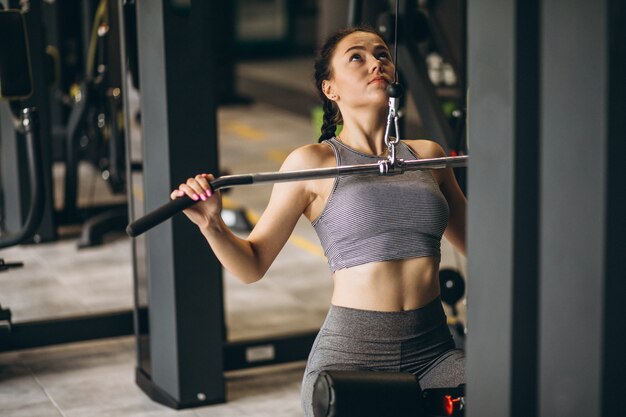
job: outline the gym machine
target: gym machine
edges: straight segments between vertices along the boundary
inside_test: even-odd
[[[1,77],[5,78],[4,95],[13,96],[9,89],[25,86],[27,73],[30,77],[30,95],[21,97],[19,105],[15,100],[0,105],[0,145],[2,149],[0,156],[0,165],[2,169],[2,192],[5,197],[3,202],[2,217],[3,226],[9,230],[20,230],[25,223],[32,205],[31,196],[32,189],[28,181],[29,176],[28,169],[29,164],[23,129],[14,129],[14,122],[20,115],[22,108],[35,108],[37,112],[37,124],[33,128],[41,154],[40,169],[43,181],[39,183],[39,193],[43,199],[43,211],[35,232],[27,241],[41,242],[56,239],[57,233],[54,223],[54,211],[51,188],[52,183],[50,123],[48,107],[49,105],[48,82],[43,71],[20,73],[25,68],[45,68],[47,63],[41,23],[41,2],[31,2],[23,6],[29,10],[22,14],[20,19],[14,19],[12,23],[7,23],[3,28],[7,36],[2,38],[6,45],[1,53],[8,54],[3,60],[7,70]],[[14,10],[5,12],[12,15],[21,8],[17,1],[0,1],[4,8]],[[21,74],[20,78],[11,80],[5,77],[12,77],[9,68],[17,70],[12,74]],[[27,35],[29,39],[29,49],[24,49]]]
[[[78,248],[101,244],[103,235],[111,230],[122,230],[127,221],[127,206],[124,200],[126,173],[121,101],[119,82],[120,69],[117,32],[116,2],[111,0],[82,0],[79,5],[67,1],[49,2],[38,0],[25,1],[6,0],[7,7],[22,11],[30,41],[30,53],[32,62],[33,92],[27,103],[38,110],[40,122],[37,132],[41,138],[44,204],[44,217],[32,240],[36,243],[54,241],[70,233],[74,229],[63,227],[80,225],[82,233]],[[9,201],[3,213],[5,223],[14,228],[22,223],[28,204],[27,190],[20,184],[19,166],[26,166],[26,156],[21,152],[3,151],[4,178],[3,185],[5,193],[18,196],[15,202]],[[79,194],[79,164],[83,161],[91,164],[107,185],[116,202],[93,202],[78,198],[86,196]],[[58,191],[53,181],[53,166],[56,162],[64,166],[63,197],[60,207],[55,207],[54,198]],[[4,113],[0,140],[10,143],[16,134],[10,129],[9,115]]]
[[[41,186],[42,182],[41,157],[37,132],[38,122],[36,109],[23,106],[22,99],[29,97],[32,93],[32,82],[30,68],[29,57],[25,48],[18,47],[15,54],[10,57],[8,53],[11,40],[18,45],[26,43],[26,34],[22,14],[14,10],[4,10],[0,4],[0,41],[3,52],[0,56],[0,98],[8,100],[10,112],[12,117],[12,125],[16,131],[16,141],[13,147],[24,147],[27,157],[27,186],[30,190],[29,197],[29,206],[24,223],[17,232],[11,233],[3,227],[0,236],[0,249],[10,247],[29,240],[35,235],[43,216],[44,200]],[[0,307],[0,334],[4,335],[11,331],[11,310]],[[6,271],[12,268],[24,266],[21,262],[7,262],[0,258],[0,271]]]
[[[70,103],[65,132],[64,160],[66,168],[65,172],[63,208],[59,214],[59,222],[63,224],[77,222],[82,223],[82,234],[78,244],[78,248],[94,246],[100,244],[105,233],[121,229],[128,218],[126,203],[108,204],[88,210],[78,207],[79,173],[79,164],[81,160],[89,162],[101,175],[114,195],[123,195],[126,190],[126,174],[123,111],[121,95],[121,78],[120,58],[118,48],[119,42],[118,11],[116,1],[99,0],[95,9],[91,0],[83,0],[82,5],[86,36],[82,39],[84,44],[85,66],[64,94]]]
[[[5,196],[12,196],[3,200],[4,215],[3,232],[0,238],[0,248],[29,242],[47,240],[42,234],[51,223],[47,183],[52,175],[48,173],[50,152],[46,152],[49,137],[44,134],[49,131],[41,126],[47,118],[47,84],[41,79],[42,71],[31,71],[31,65],[42,67],[41,29],[37,23],[41,23],[41,2],[30,2],[27,12],[19,9],[0,10],[0,92],[10,103],[0,102],[0,126],[2,130],[3,190]],[[126,311],[87,315],[61,319],[47,319],[24,322],[13,322],[10,309],[0,309],[0,351],[5,351],[78,341],[131,334],[133,326],[131,311]],[[1,262],[0,271],[22,264]],[[45,111],[40,112],[34,110],[40,103]],[[10,233],[5,230],[18,231]]]

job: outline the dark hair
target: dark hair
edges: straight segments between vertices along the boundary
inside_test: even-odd
[[[332,78],[332,70],[331,61],[337,46],[340,41],[350,34],[357,32],[366,32],[376,34],[386,43],[385,38],[377,31],[371,27],[367,26],[356,26],[347,28],[340,30],[329,36],[319,50],[315,62],[315,84],[323,104],[323,123],[321,129],[321,134],[319,138],[319,142],[334,137],[337,126],[343,122],[342,116],[336,103],[325,96],[322,87],[323,80],[328,80]]]

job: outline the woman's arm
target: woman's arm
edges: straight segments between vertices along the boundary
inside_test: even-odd
[[[451,168],[432,170],[435,178],[438,182],[441,190],[447,201],[450,209],[450,213],[448,225],[444,235],[465,257],[466,253],[466,215],[467,201],[465,196],[459,186],[455,176]],[[423,158],[438,158],[447,156],[440,145],[433,141],[423,140],[413,140],[406,143]]]
[[[221,264],[229,271],[244,283],[251,283],[261,279],[289,238],[300,216],[313,198],[305,181],[275,184],[267,207],[247,239],[241,239],[229,230],[221,218],[221,198],[219,193],[196,204],[192,208],[185,210],[185,214],[199,227]],[[314,167],[316,160],[315,149],[307,147],[297,149],[289,155],[281,167],[281,171],[310,168]],[[200,196],[205,195],[209,187],[208,183],[213,177],[207,174],[201,174],[183,184],[171,194],[173,199],[186,194],[193,198],[194,194]]]

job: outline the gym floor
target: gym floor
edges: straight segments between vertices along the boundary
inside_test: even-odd
[[[272,417],[301,415],[299,393],[304,362],[226,373],[228,403],[186,410],[176,411],[152,402],[134,383],[135,353],[134,337],[118,338],[4,353],[0,355],[0,415],[8,417],[29,416],[151,416],[239,416]],[[69,317],[73,315],[131,309],[133,297],[130,241],[124,234],[111,234],[103,246],[77,250],[75,233],[70,232],[65,239],[52,243],[16,247],[2,251],[0,256],[8,261],[24,261],[25,267],[0,275],[2,289],[0,304],[12,310],[14,322]],[[277,62],[247,62],[238,66],[238,90],[240,94],[254,98],[253,104],[221,107],[218,112],[219,147],[221,166],[232,173],[240,173],[277,170],[285,156],[296,147],[317,140],[310,116],[301,110],[302,104],[315,99],[315,92],[310,78],[311,58],[298,58]],[[302,220],[280,256],[262,281],[246,287],[224,273],[226,321],[230,341],[319,329],[329,305],[332,283],[319,243],[309,222]],[[244,209],[252,221],[262,213],[272,186],[237,187],[225,195],[225,205]],[[81,167],[81,204],[91,204],[119,198],[111,195],[95,170],[86,165]],[[442,247],[442,266],[460,269],[465,277],[465,260],[444,240]],[[261,102],[258,92],[269,86],[286,93],[280,102]],[[63,167],[55,167],[55,181],[62,182]],[[301,109],[297,112],[284,110],[290,106]]]

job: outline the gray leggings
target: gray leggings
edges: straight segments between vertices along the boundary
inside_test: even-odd
[[[464,354],[462,350],[456,349],[450,332],[446,324],[446,317],[441,304],[441,300],[437,298],[425,306],[415,310],[395,312],[383,312],[363,310],[335,306],[331,307],[310,352],[302,384],[302,405],[306,417],[313,417],[312,400],[313,386],[319,372],[326,370],[365,370],[395,372],[410,372],[418,377],[422,388],[455,387],[465,382]]]

